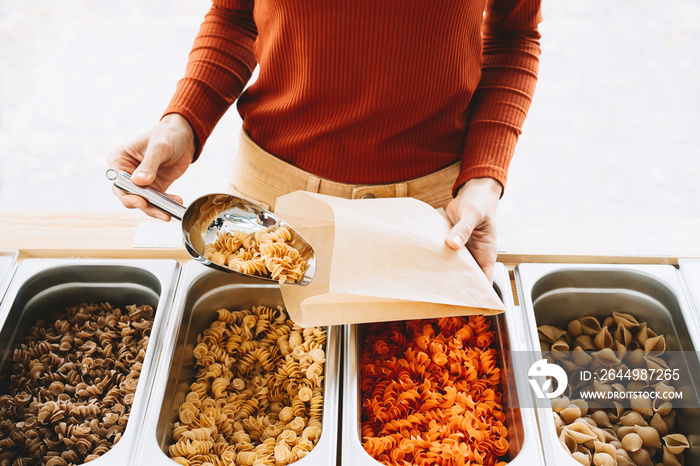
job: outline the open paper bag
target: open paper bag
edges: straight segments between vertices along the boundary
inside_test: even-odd
[[[492,314],[502,312],[504,307],[488,280],[466,248],[456,251],[449,248],[444,241],[451,227],[449,221],[429,205],[412,198],[391,198],[356,200],[342,199],[309,192],[298,191],[278,198],[275,212],[307,239],[316,251],[317,267],[313,281],[307,286],[282,285],[282,294],[290,317],[301,326],[331,325],[477,314]]]

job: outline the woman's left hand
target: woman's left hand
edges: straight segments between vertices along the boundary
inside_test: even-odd
[[[497,204],[502,193],[502,185],[493,178],[476,178],[467,181],[460,189],[455,197],[446,208],[446,213],[453,226],[446,239],[446,244],[453,249],[457,250],[466,245],[476,261],[488,279],[492,282],[497,254],[496,219]]]

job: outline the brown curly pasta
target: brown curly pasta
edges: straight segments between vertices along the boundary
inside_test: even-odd
[[[239,272],[271,278],[278,280],[282,283],[286,281],[297,282],[304,276],[306,265],[298,250],[291,246],[292,235],[286,227],[273,226],[265,230],[260,230],[254,234],[248,234],[240,230],[229,232],[219,232],[216,241],[206,246],[204,252],[204,256],[213,262]]]
[[[292,322],[282,308],[272,309],[262,305],[249,310],[233,311],[220,309],[216,320],[198,338],[194,353],[196,364],[196,379],[179,410],[179,421],[174,423],[173,442],[169,449],[171,458],[180,465],[219,464],[260,465],[287,465],[303,457],[315,446],[321,435],[326,336],[326,331],[319,328],[302,329]]]
[[[27,335],[15,349],[13,355],[14,367],[2,374],[1,386],[7,387],[6,392],[0,396],[0,465],[39,464],[55,466],[88,462],[106,453],[123,436],[144,359],[155,312],[151,306],[126,306],[126,312],[107,303],[97,304],[82,304],[54,314],[47,320],[40,320],[30,328]]]

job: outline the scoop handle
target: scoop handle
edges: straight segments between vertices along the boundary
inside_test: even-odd
[[[186,211],[185,207],[164,194],[150,187],[141,187],[137,185],[131,180],[131,176],[125,172],[110,168],[106,172],[106,178],[113,182],[113,186],[128,193],[140,196],[147,200],[150,204],[174,218],[181,221]]]

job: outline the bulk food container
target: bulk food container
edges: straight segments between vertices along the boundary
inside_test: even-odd
[[[696,349],[700,347],[700,337],[697,319],[691,312],[683,291],[678,271],[668,265],[520,264],[514,269],[520,305],[527,322],[527,330],[532,346],[537,348],[530,362],[542,359],[537,326],[550,325],[566,329],[569,321],[591,315],[601,321],[615,312],[630,313],[640,322],[645,322],[658,334],[664,334],[669,358],[673,357],[671,364],[681,372],[683,378],[677,389],[683,391],[683,407],[676,408],[675,432],[685,434],[691,446],[684,454],[686,464],[700,464],[700,425],[697,421],[700,412],[697,408],[697,378],[700,371]],[[537,400],[539,422],[546,462],[550,465],[579,466],[558,440],[551,401],[545,398]],[[619,382],[627,382],[621,378]]]
[[[683,281],[696,316],[700,316],[700,260],[696,259],[681,259],[679,262],[679,267]]]
[[[195,261],[189,261],[184,265],[170,320],[164,340],[164,346],[158,367],[142,434],[135,456],[135,464],[151,466],[171,466],[176,463],[169,456],[169,446],[173,444],[173,425],[179,418],[179,409],[195,379],[195,360],[193,353],[198,337],[217,317],[217,311],[222,308],[232,311],[247,309],[261,305],[273,308],[284,305],[278,284],[209,269]],[[322,428],[320,439],[313,449],[304,457],[293,463],[300,466],[336,464],[337,451],[337,432],[339,401],[339,369],[340,333],[338,327],[328,327],[327,331]]]
[[[135,305],[139,306],[148,305],[154,307],[154,318],[140,373],[134,394],[128,421],[120,440],[105,453],[90,463],[96,465],[124,465],[135,448],[144,416],[152,381],[152,376],[160,349],[160,337],[168,317],[169,309],[179,271],[179,263],[171,260],[93,260],[27,259],[20,264],[0,309],[0,395],[7,394],[9,379],[14,371],[13,353],[15,348],[22,343],[30,327],[42,319],[52,326],[52,314],[85,303],[100,303],[107,302],[114,308],[119,308],[127,313],[126,306]],[[90,373],[86,369],[80,379],[90,385]],[[100,339],[94,346],[106,344]]]
[[[505,305],[506,311],[501,314],[487,317],[496,333],[495,343],[499,358],[498,365],[501,369],[501,390],[504,402],[505,424],[508,430],[509,449],[503,460],[514,466],[519,465],[538,465],[544,462],[537,428],[536,415],[527,380],[527,369],[520,364],[513,363],[523,355],[513,358],[516,354],[529,352],[528,341],[518,329],[524,324],[514,307],[511,284],[506,267],[500,263],[496,263],[494,286],[495,290]],[[378,466],[382,464],[367,453],[362,446],[361,427],[361,399],[360,380],[362,372],[361,359],[364,324],[346,326],[346,349],[344,357],[344,366],[341,462],[343,466]]]
[[[4,295],[14,273],[16,266],[16,260],[18,255],[18,251],[0,251],[0,303],[2,303]]]

